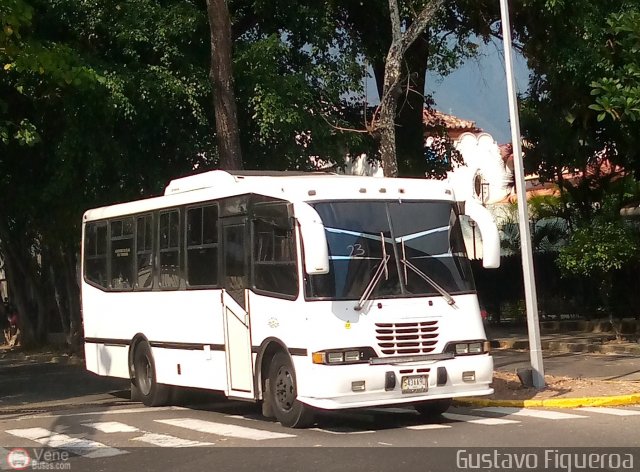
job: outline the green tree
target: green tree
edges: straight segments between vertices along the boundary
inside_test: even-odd
[[[614,220],[603,217],[598,217],[580,226],[573,232],[567,245],[561,249],[556,262],[565,276],[577,276],[599,280],[599,291],[603,307],[609,315],[609,319],[619,337],[619,332],[614,323],[613,319],[612,292],[614,276],[617,271],[638,258],[640,248],[637,235],[626,225],[620,219]]]
[[[22,316],[26,344],[43,339],[51,310],[57,311],[70,337],[81,334],[76,270],[81,218],[84,209],[158,192],[170,177],[215,163],[212,143],[206,44],[201,41],[208,31],[204,6],[185,1],[158,2],[135,0],[122,4],[98,0],[80,3],[68,0],[54,2],[13,0],[2,4],[4,31],[0,60],[3,69],[0,78],[0,121],[4,130],[0,147],[0,254],[4,261],[12,295]]]
[[[621,165],[637,174],[640,167],[637,126],[631,118],[637,105],[632,95],[638,84],[637,65],[634,24],[639,9],[636,1],[601,2],[597,1],[573,2],[566,0],[527,0],[514,5],[512,11],[516,45],[524,55],[531,71],[529,88],[522,101],[522,129],[528,144],[525,165],[529,171],[540,173],[542,178],[557,180],[563,187],[562,170],[568,168],[584,171],[597,160],[605,158],[614,164]]]
[[[552,195],[535,195],[527,199],[530,221],[530,229],[532,250],[538,253],[557,252],[567,240],[569,233],[569,228],[562,199],[558,196]],[[518,217],[518,209],[517,202],[512,202],[504,207],[500,225],[501,239],[501,247],[507,254],[520,254],[521,244]]]

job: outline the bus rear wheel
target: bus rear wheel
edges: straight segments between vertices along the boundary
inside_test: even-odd
[[[272,359],[269,370],[269,389],[268,394],[272,411],[277,420],[284,426],[294,428],[304,428],[313,424],[314,420],[314,416],[312,408],[297,400],[297,389],[295,372],[289,356],[279,351]]]
[[[447,411],[450,407],[452,403],[452,399],[448,398],[446,399],[430,400],[414,404],[414,407],[418,413],[422,416],[430,418],[436,417],[441,415]]]
[[[156,380],[156,373],[155,364],[150,347],[147,342],[141,342],[135,348],[133,361],[134,371],[134,377],[132,380],[132,397],[136,397],[140,399],[145,406],[160,406],[167,403],[169,398],[169,387],[164,385],[158,384]]]

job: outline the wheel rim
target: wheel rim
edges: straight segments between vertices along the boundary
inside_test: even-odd
[[[276,404],[281,410],[288,411],[292,408],[296,397],[293,377],[289,369],[285,366],[281,366],[278,371],[276,378],[275,393]]]
[[[148,395],[151,389],[153,374],[152,367],[149,358],[145,355],[140,359],[138,363],[137,376],[138,386],[140,390],[143,395]]]

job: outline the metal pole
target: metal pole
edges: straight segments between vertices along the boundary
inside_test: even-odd
[[[514,166],[517,197],[523,271],[528,330],[533,384],[537,389],[545,386],[537,303],[531,243],[522,154],[520,129],[516,91],[513,75],[511,32],[507,0],[500,0],[506,75],[507,81],[512,140],[514,156]]]

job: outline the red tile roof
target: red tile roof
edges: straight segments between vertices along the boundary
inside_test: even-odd
[[[459,118],[455,116],[446,114],[436,110],[425,108],[423,112],[423,120],[426,127],[444,126],[448,130],[456,130],[483,131],[477,127],[474,121],[466,120]]]

